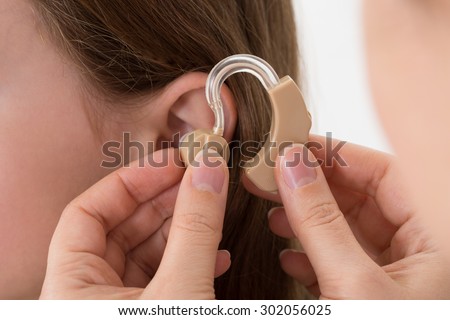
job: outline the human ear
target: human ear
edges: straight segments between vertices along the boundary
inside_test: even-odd
[[[172,147],[179,148],[179,139],[187,133],[199,130],[212,130],[214,125],[214,113],[207,103],[205,87],[208,74],[199,72],[191,72],[183,75],[174,80],[159,91],[138,101],[137,107],[126,112],[119,112],[110,116],[111,123],[105,124],[101,139],[109,142],[104,144],[105,160],[110,161],[111,154],[117,155],[121,158],[113,158],[117,161],[127,163],[142,158],[146,154],[165,148]],[[231,140],[236,126],[237,118],[236,106],[231,91],[224,85],[221,91],[221,98],[223,103],[224,119],[224,137],[227,141]],[[123,145],[110,150],[109,143],[116,141],[123,141]]]
[[[205,94],[205,85],[208,74],[197,72],[192,72],[184,75],[174,81],[167,87],[159,98],[158,109],[160,106],[165,114],[164,120],[165,124],[161,134],[167,138],[175,138],[175,142],[185,134],[199,129],[212,130],[215,121],[213,113],[207,102]],[[231,140],[235,129],[237,118],[236,106],[231,91],[224,85],[221,92],[221,98],[223,103],[225,122],[224,133],[224,137],[227,141]]]

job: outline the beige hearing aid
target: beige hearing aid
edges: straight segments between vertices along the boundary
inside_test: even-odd
[[[262,83],[269,95],[272,107],[272,118],[269,138],[254,158],[245,163],[245,175],[261,190],[274,193],[278,191],[274,176],[275,161],[278,155],[286,147],[295,143],[307,143],[311,126],[311,118],[300,90],[293,80],[288,76],[281,79],[267,62],[258,57],[244,54],[229,56],[221,61],[213,68],[208,77],[206,87],[206,96],[208,103],[215,115],[215,124],[213,130],[199,130],[189,133],[182,138],[180,144],[180,152],[185,163],[192,163],[197,153],[206,148],[213,148],[228,161],[229,153],[228,144],[222,136],[224,129],[224,118],[223,107],[220,96],[220,89],[227,78],[236,73],[245,72],[252,74]]]
[[[228,162],[229,158],[229,149],[227,141],[220,135],[214,134],[212,130],[203,129],[199,129],[185,135],[181,138],[179,147],[180,153],[182,160],[185,164],[193,164],[196,156],[200,151],[205,150],[213,149],[220,155]]]

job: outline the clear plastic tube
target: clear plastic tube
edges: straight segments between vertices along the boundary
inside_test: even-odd
[[[215,124],[213,130],[213,134],[222,136],[224,131],[224,115],[223,106],[220,95],[221,88],[227,78],[236,73],[245,72],[254,75],[262,84],[266,90],[270,90],[279,84],[280,80],[273,68],[264,60],[256,56],[245,54],[240,54],[236,55],[230,56],[221,61],[211,70],[206,83],[206,95],[207,101],[215,116]]]

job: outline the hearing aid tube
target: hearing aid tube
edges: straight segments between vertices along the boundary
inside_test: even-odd
[[[277,187],[274,177],[275,162],[278,155],[286,146],[296,143],[307,143],[311,126],[311,118],[304,101],[301,91],[292,79],[288,75],[280,80],[272,67],[264,60],[256,56],[245,54],[239,54],[225,58],[214,67],[208,76],[206,88],[206,97],[209,104],[214,113],[216,121],[212,132],[216,135],[223,135],[224,127],[224,121],[223,108],[220,96],[221,87],[228,77],[236,73],[243,72],[250,73],[260,81],[269,94],[272,108],[272,117],[269,138],[255,157],[245,163],[245,173],[251,182],[264,191],[276,193]]]

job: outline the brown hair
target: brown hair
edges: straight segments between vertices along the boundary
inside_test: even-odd
[[[57,41],[80,67],[82,72],[99,91],[116,100],[127,101],[157,92],[186,72],[195,71],[209,72],[216,63],[227,56],[239,53],[247,53],[259,56],[268,61],[281,76],[290,74],[294,79],[298,76],[298,54],[292,5],[289,0],[146,0],[39,0],[38,5],[41,15]],[[232,266],[226,274],[216,280],[216,296],[220,299],[285,299],[297,297],[294,283],[281,269],[278,257],[280,251],[288,246],[288,242],[273,235],[268,228],[267,213],[272,204],[249,194],[239,182],[241,173],[237,165],[241,159],[238,151],[233,157],[234,164],[230,174],[231,179],[226,216],[221,247],[230,251],[232,256]],[[247,75],[235,75],[227,81],[237,104],[239,117],[234,139],[244,141],[262,141],[264,133],[268,132],[270,127],[270,105],[264,90],[257,80]]]

